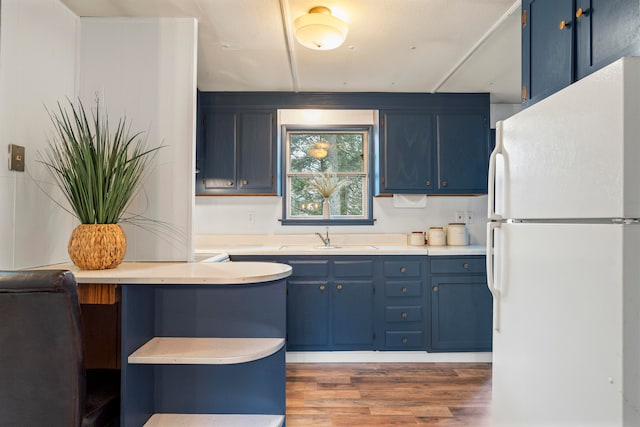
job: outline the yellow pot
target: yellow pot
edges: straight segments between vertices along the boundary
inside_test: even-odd
[[[120,264],[125,256],[126,248],[126,237],[121,227],[117,224],[80,224],[72,232],[68,245],[68,252],[72,262],[81,269],[90,270],[97,270],[114,268]]]

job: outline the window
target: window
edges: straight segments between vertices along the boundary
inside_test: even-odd
[[[283,133],[285,141],[285,195],[283,224],[372,224],[370,178],[370,158],[369,154],[371,126],[362,127],[306,129],[285,128]]]

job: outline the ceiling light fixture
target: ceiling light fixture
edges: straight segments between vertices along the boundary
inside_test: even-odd
[[[330,50],[339,47],[344,41],[348,32],[348,28],[345,22],[334,16],[329,8],[322,6],[317,6],[310,9],[309,13],[298,18],[294,22],[295,37],[299,43],[308,48],[318,50]]]

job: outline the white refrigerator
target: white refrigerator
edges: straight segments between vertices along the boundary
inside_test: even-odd
[[[637,220],[640,216],[640,58],[624,58],[497,124],[496,147],[490,158],[489,185],[489,222],[487,232],[487,275],[494,302],[492,418],[494,426],[559,426],[640,426],[640,225]]]

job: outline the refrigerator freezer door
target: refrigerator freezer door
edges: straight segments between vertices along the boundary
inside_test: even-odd
[[[493,154],[497,184],[504,181],[504,186],[495,190],[495,201],[489,200],[496,208],[496,213],[504,218],[540,219],[607,218],[640,218],[640,140],[640,58],[624,58],[593,74],[511,117],[502,123],[502,141],[497,143]]]
[[[615,426],[640,425],[638,387],[639,375],[638,293],[640,274],[640,225],[508,223],[504,223],[494,229],[495,279],[499,294],[500,325],[493,337],[493,425],[506,427],[527,426]]]

